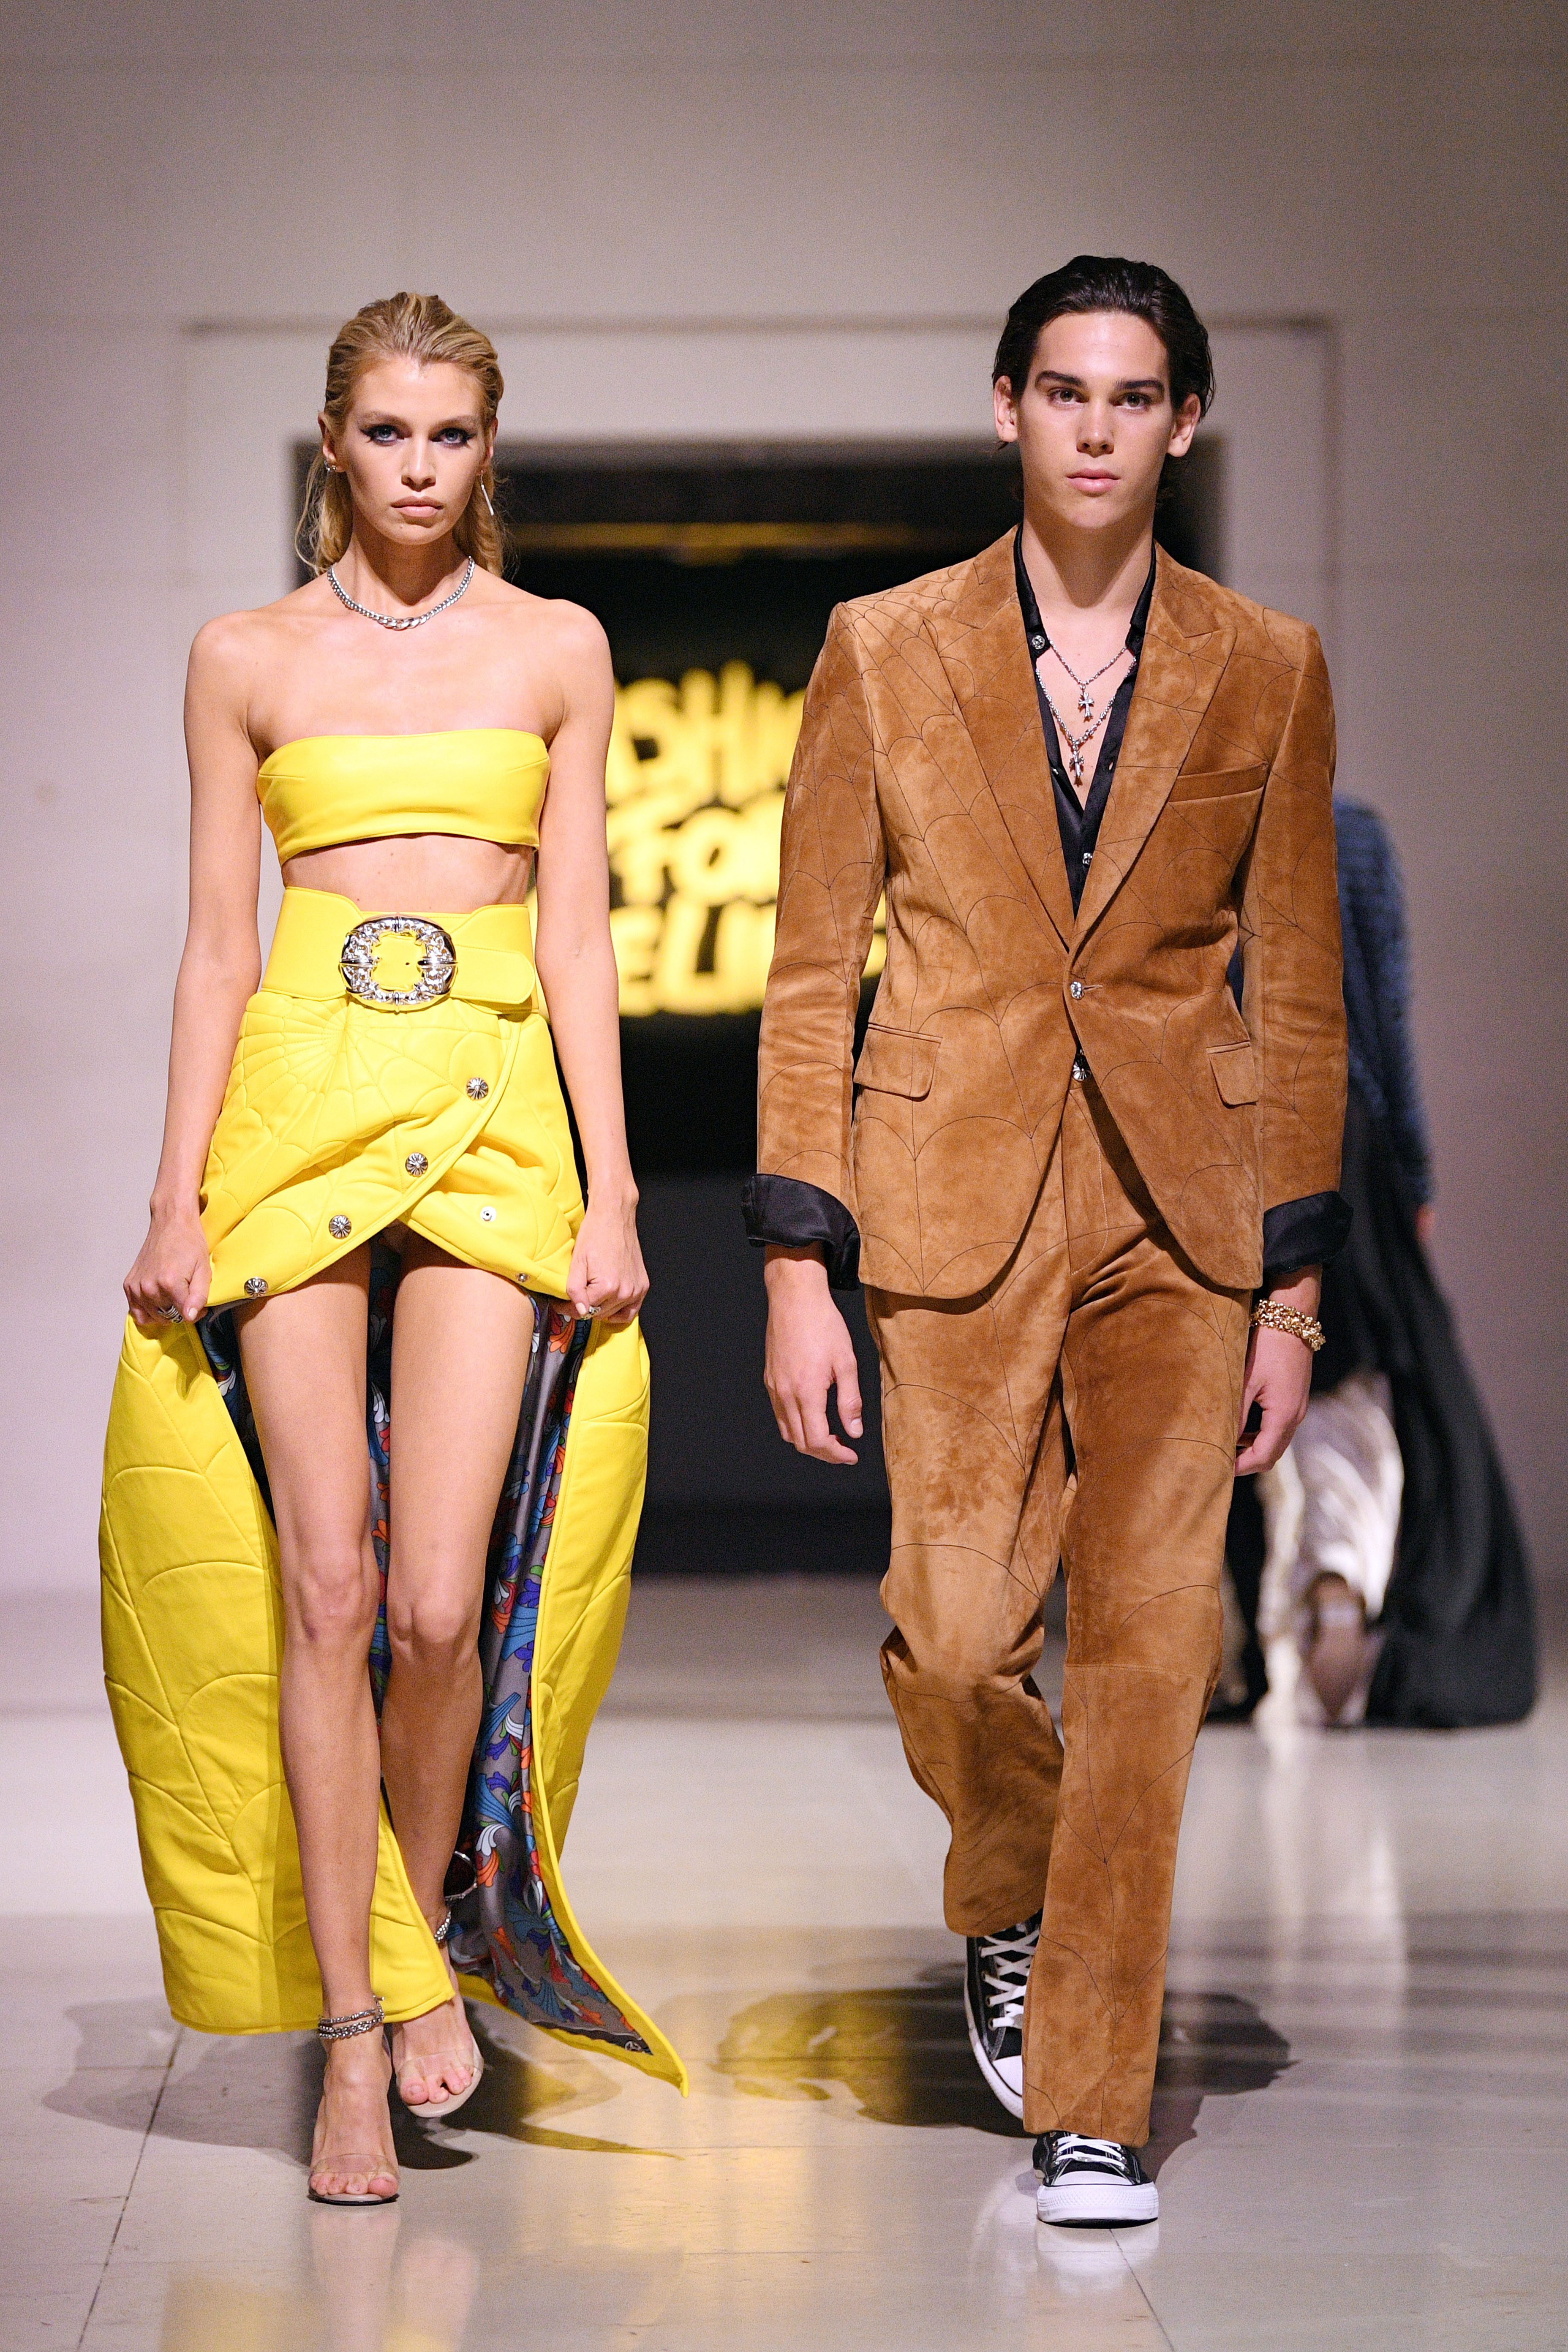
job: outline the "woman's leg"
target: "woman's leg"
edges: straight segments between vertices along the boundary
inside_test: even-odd
[[[441,1918],[445,1875],[457,1841],[482,1699],[478,1640],[489,1539],[515,1438],[531,1340],[532,1307],[525,1293],[489,1273],[462,1265],[413,1235],[405,1252],[394,1329],[391,1469],[391,1553],[387,1608],[392,1665],[382,1712],[381,1759],[394,1824],[416,1898],[433,1925]],[[453,2002],[402,2029],[394,2044],[401,2088],[411,2105],[465,2088],[472,2068],[472,2039],[455,1996]]]
[[[367,1661],[378,1601],[378,1576],[371,1538],[364,1409],[368,1254],[361,1249],[310,1282],[244,1312],[240,1318],[241,1363],[268,1471],[279,1544],[285,1628],[279,1696],[282,1756],[298,1834],[306,1910],[329,2016],[370,2007],[369,1919],[375,1869],[380,1762]],[[324,2195],[395,2193],[382,2036],[367,2034],[330,2044],[311,2179]]]

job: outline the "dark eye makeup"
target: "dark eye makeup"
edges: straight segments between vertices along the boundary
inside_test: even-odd
[[[389,420],[374,420],[361,428],[365,438],[376,446],[386,446],[403,436],[403,428]],[[458,447],[465,447],[470,445],[476,436],[474,428],[458,424],[440,427],[432,437],[437,442]]]

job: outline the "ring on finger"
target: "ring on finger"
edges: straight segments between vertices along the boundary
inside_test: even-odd
[[[172,1324],[184,1322],[183,1311],[177,1307],[171,1304],[165,1304],[157,1310],[160,1319]]]

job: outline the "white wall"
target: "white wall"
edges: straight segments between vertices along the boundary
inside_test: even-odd
[[[177,718],[184,643],[254,530],[278,453],[248,437],[257,404],[222,393],[395,285],[431,286],[509,339],[509,430],[644,431],[705,357],[704,410],[743,436],[835,400],[848,429],[873,436],[973,384],[973,428],[984,430],[989,327],[1027,279],[1080,247],[1158,257],[1215,317],[1326,321],[1337,358],[1330,395],[1331,632],[1345,787],[1386,809],[1405,853],[1416,929],[1418,1013],[1443,1186],[1440,1252],[1544,1565],[1561,1563],[1565,1057],[1563,658],[1568,372],[1563,365],[1566,24],[1563,8],[1300,5],[811,5],[605,6],[317,0],[317,5],[62,5],[0,10],[5,490],[1,505],[8,975],[0,1055],[7,1156],[0,1293],[8,1305],[0,1587],[89,1581],[96,1464],[120,1306],[155,1158],[167,1002],[182,915],[184,789]]]

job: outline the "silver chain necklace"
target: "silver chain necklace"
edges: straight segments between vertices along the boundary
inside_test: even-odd
[[[1125,646],[1119,647],[1108,661],[1089,675],[1087,679],[1081,678],[1067,661],[1058,646],[1050,643],[1048,649],[1079,688],[1079,709],[1085,719],[1092,719],[1096,704],[1088,692],[1088,688],[1120,660],[1126,650]]]
[[[1051,639],[1040,650],[1046,654],[1055,654],[1073,685],[1079,690],[1079,709],[1088,720],[1097,713],[1089,690],[1097,677],[1104,677],[1108,670],[1114,670],[1127,649],[1121,644],[1109,661],[1101,661],[1099,670],[1090,670],[1088,677],[1080,677],[1058,645],[1051,645]],[[1044,688],[1044,677],[1040,685]]]
[[[1074,736],[1047,690],[1046,700],[1054,720],[1068,747],[1068,769],[1075,790],[1081,789],[1084,764],[1083,758],[1084,750],[1109,718],[1112,704],[1108,703],[1082,731]]]
[[[454,591],[425,612],[400,616],[388,615],[371,609],[351,597],[337,580],[334,567],[329,565],[326,575],[334,593],[346,608],[389,630],[402,632],[422,625],[458,601],[470,584],[475,570],[475,560],[470,556],[462,580]]]
[[[1089,694],[1089,687],[1119,662],[1128,649],[1124,645],[1087,678],[1080,678],[1056,645],[1047,641],[1047,647],[1079,688],[1079,709],[1087,724],[1076,736],[1062,717],[1042,679],[1040,687],[1053,719],[1068,749],[1068,768],[1075,791],[1082,788],[1085,749],[1106,722],[1114,705],[1114,697],[1097,711],[1096,700]]]

